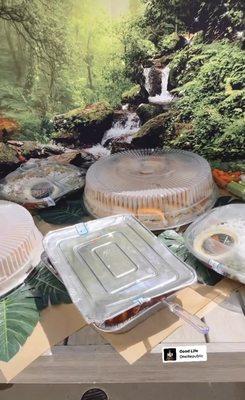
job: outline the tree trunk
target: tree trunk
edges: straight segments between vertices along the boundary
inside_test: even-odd
[[[88,82],[88,86],[92,91],[94,87],[93,84],[93,55],[91,49],[91,43],[92,35],[90,32],[88,37],[87,44],[87,53],[85,58],[86,66],[87,64],[87,69],[88,77],[87,75]]]
[[[6,25],[5,23],[4,26],[5,34],[8,45],[13,61],[15,74],[16,76],[17,83],[20,84],[22,75],[22,69],[21,64],[18,58],[11,35],[10,31]]]

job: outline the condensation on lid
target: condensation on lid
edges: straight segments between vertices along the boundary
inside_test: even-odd
[[[98,161],[91,166],[86,177],[85,196],[85,203],[90,213],[96,217],[101,217],[123,213],[131,213],[137,217],[151,229],[162,229],[182,225],[189,222],[213,205],[216,194],[210,166],[206,160],[198,155],[187,151],[146,149],[147,150],[136,150],[119,153]]]
[[[42,248],[42,235],[37,229],[30,213],[23,207],[14,203],[0,200],[0,219],[1,223],[0,238],[0,296],[12,289],[23,281],[30,270],[39,262]]]
[[[96,220],[51,232],[44,238],[44,248],[52,264],[57,270],[67,288],[72,299],[88,322],[101,323],[121,313],[137,304],[139,300],[142,301],[175,291],[194,282],[196,278],[195,272],[170,253],[168,249],[150,232],[132,216],[122,215]]]

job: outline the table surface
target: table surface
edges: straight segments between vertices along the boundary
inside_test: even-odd
[[[158,383],[181,382],[245,382],[245,285],[237,291],[233,292],[231,298],[216,307],[205,316],[204,320],[208,324],[210,331],[208,335],[202,335],[189,326],[185,324],[178,329],[163,342],[131,366],[127,363],[98,332],[88,326],[75,333],[63,342],[52,348],[52,354],[41,356],[17,376],[13,379],[12,383],[35,384],[94,384],[127,383],[143,383],[154,382]],[[208,362],[163,364],[161,358],[162,345],[171,347],[178,344],[207,344]],[[38,227],[44,234],[52,228],[47,224],[38,222]],[[53,225],[52,229],[57,228]]]

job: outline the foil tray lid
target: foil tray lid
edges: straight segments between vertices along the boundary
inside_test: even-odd
[[[116,316],[138,304],[147,301],[151,298],[172,292],[191,284],[196,281],[196,275],[193,269],[182,262],[169,251],[162,243],[135,218],[129,215],[120,215],[87,222],[48,233],[44,240],[44,246],[46,253],[62,279],[73,301],[88,322],[101,323]]]

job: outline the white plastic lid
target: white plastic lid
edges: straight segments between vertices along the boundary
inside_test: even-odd
[[[0,296],[5,294],[23,282],[27,276],[39,262],[42,251],[42,235],[37,229],[30,213],[23,207],[14,203],[0,200],[0,219],[1,223],[0,238]]]
[[[190,152],[174,150],[148,150],[126,151],[98,161],[89,168],[86,178],[85,195],[85,203],[92,216],[101,217],[124,213],[133,214],[151,230],[163,229],[183,225],[190,222],[213,205],[216,198],[216,192],[210,167],[207,161],[198,155]]]
[[[72,299],[84,317],[89,323],[94,322],[100,324],[145,301],[165,294],[172,293],[181,288],[191,284],[196,280],[196,275],[193,269],[182,262],[169,251],[157,238],[133,217],[128,215],[122,215],[91,221],[48,233],[44,239],[44,248],[52,264],[56,268],[66,287]]]

